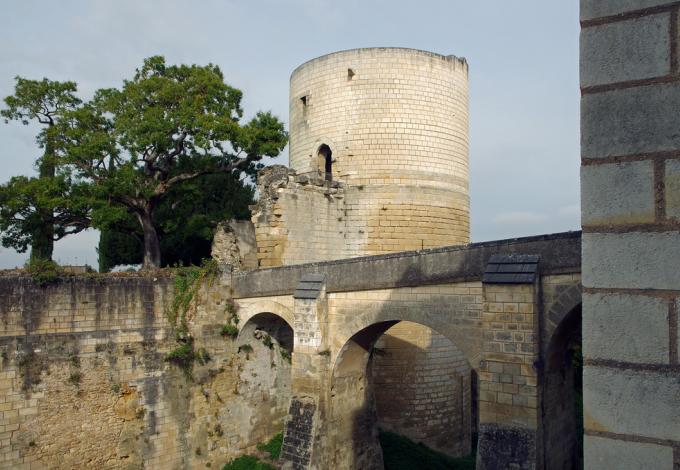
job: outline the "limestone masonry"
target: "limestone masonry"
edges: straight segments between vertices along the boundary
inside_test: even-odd
[[[323,56],[301,65],[292,74],[290,88],[290,169],[287,178],[275,171],[259,178],[260,194],[269,192],[276,200],[262,199],[254,212],[260,266],[264,267],[412,250],[465,243],[469,243],[468,89],[468,67],[464,59],[410,49],[374,48],[344,51]]]
[[[586,468],[648,469],[680,469],[680,359],[678,355],[678,307],[680,303],[680,211],[680,141],[678,111],[680,103],[680,83],[678,26],[680,6],[678,1],[647,0],[629,1],[581,0],[581,184],[583,239],[583,319],[585,451]]]
[[[679,2],[582,0],[582,193],[584,235],[574,232],[469,244],[467,61],[412,49],[377,48],[342,51],[317,58],[297,67],[290,79],[290,169],[279,165],[263,168],[258,177],[259,197],[249,222],[225,222],[218,227],[212,250],[220,272],[201,278],[177,327],[181,287],[173,284],[172,273],[67,276],[41,288],[24,272],[3,272],[0,279],[0,468],[218,469],[237,456],[257,452],[257,445],[283,430],[282,470],[383,469],[378,428],[396,432],[452,456],[468,455],[478,434],[476,469],[567,470],[582,465],[581,421],[585,422],[585,469],[679,469],[680,465],[680,371],[678,367],[678,178],[677,111]],[[583,342],[584,417],[579,414],[581,338]]]

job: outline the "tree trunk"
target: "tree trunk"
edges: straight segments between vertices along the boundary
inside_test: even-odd
[[[50,207],[36,207],[36,211],[38,212],[41,222],[40,226],[33,231],[31,241],[31,251],[30,258],[31,262],[39,260],[52,260],[54,245],[54,208]],[[55,177],[56,171],[52,146],[49,142],[49,137],[44,154],[39,166],[39,178],[44,179],[51,179]]]
[[[144,236],[144,246],[143,269],[156,269],[160,267],[161,263],[160,243],[156,229],[153,223],[152,215],[151,211],[141,212],[136,214],[142,227]]]

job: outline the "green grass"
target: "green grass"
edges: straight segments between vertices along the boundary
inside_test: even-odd
[[[261,462],[257,457],[251,456],[242,456],[227,464],[222,467],[222,470],[275,470],[275,467],[265,463]]]
[[[381,431],[379,438],[383,453],[384,466],[385,470],[410,470],[414,469],[433,470],[475,470],[475,454],[461,458],[453,458],[435,451],[421,444],[417,444],[405,437],[389,432]]]
[[[275,470],[275,467],[264,462],[254,456],[245,455],[234,460],[222,467],[222,470]],[[283,433],[278,433],[267,442],[258,444],[257,449],[264,452],[269,452],[269,460],[277,460],[280,456],[283,440]]]
[[[257,449],[261,451],[265,451],[269,453],[269,459],[275,460],[279,458],[281,452],[283,441],[283,432],[277,434],[270,440],[266,443],[257,445]]]

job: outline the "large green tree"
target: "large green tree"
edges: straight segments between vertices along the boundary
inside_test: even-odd
[[[43,259],[50,260],[53,252],[54,242],[67,235],[79,232],[89,226],[88,207],[85,185],[74,185],[68,176],[58,174],[55,150],[56,128],[65,114],[77,109],[81,102],[76,96],[76,84],[72,82],[61,82],[44,79],[39,81],[16,77],[15,92],[4,99],[6,106],[0,113],[6,122],[18,121],[25,125],[37,122],[41,127],[36,140],[44,152],[36,161],[38,177],[14,177],[0,187],[0,229],[2,245],[23,252],[31,245],[31,260]]]
[[[201,176],[171,189],[167,196],[161,201],[154,215],[154,222],[158,230],[160,241],[162,266],[183,265],[200,265],[203,259],[210,258],[213,235],[218,223],[232,218],[245,219],[250,217],[249,205],[253,203],[254,187],[243,183],[234,173],[220,173]],[[119,264],[140,264],[143,260],[143,233],[135,217],[131,215],[110,228],[102,231],[98,248],[99,262],[99,270],[104,272]]]
[[[231,174],[252,171],[263,157],[276,157],[287,143],[287,135],[281,122],[269,112],[261,112],[248,122],[242,123],[241,92],[225,83],[221,70],[215,65],[167,65],[161,56],[147,58],[132,79],[124,82],[121,89],[99,89],[91,101],[67,113],[59,123],[59,158],[66,176],[91,183],[92,193],[100,203],[92,209],[92,224],[101,229],[113,227],[131,214],[136,218],[143,235],[143,264],[146,269],[161,266],[161,247],[156,212],[172,190],[205,175],[224,173]]]

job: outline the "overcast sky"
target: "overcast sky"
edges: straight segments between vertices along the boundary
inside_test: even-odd
[[[171,63],[215,63],[221,67],[228,83],[244,91],[243,107],[248,117],[260,110],[270,110],[288,122],[288,79],[294,67],[312,58],[338,50],[361,47],[407,47],[466,57],[470,66],[471,188],[472,241],[481,241],[579,229],[578,11],[577,0],[493,0],[482,2],[455,0],[222,0],[193,2],[173,0],[44,1],[24,0],[4,3],[0,42],[0,96],[12,94],[15,76],[77,81],[82,98],[89,98],[96,88],[120,86],[148,56],[161,54]],[[41,153],[34,140],[36,128],[0,123],[0,184],[17,174],[34,175],[33,161]],[[97,231],[90,231],[58,242],[54,259],[64,264],[96,264]],[[0,247],[0,269],[22,265],[27,255]],[[287,153],[279,162],[287,164]]]

